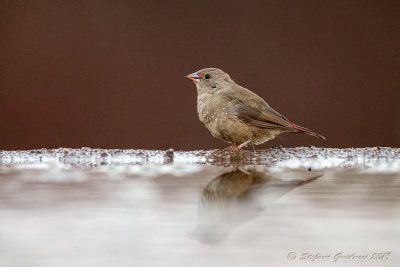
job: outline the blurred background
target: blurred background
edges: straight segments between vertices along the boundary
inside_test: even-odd
[[[213,138],[197,117],[195,85],[183,76],[205,67],[218,67],[228,72],[235,81],[260,95],[275,109],[296,123],[327,136],[325,141],[304,135],[286,134],[257,148],[310,145],[331,147],[382,146],[399,146],[400,134],[400,33],[400,1],[121,1],[61,1],[49,0],[45,1],[1,1],[0,18],[0,149],[23,149],[85,146],[107,148],[181,149],[185,150],[223,148],[226,144]]]

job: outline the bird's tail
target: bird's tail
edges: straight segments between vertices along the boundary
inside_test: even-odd
[[[327,139],[323,136],[313,131],[303,127],[297,125],[293,123],[289,122],[290,126],[297,130],[298,131],[302,133],[305,133],[312,136],[326,140],[324,139]]]

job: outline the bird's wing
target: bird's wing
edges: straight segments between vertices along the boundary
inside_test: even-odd
[[[233,93],[229,94],[230,101],[234,101],[235,112],[237,117],[252,126],[269,129],[290,130],[296,131],[292,126],[288,119],[273,109],[261,98],[252,92],[242,87],[241,86],[239,90],[235,89]]]
[[[241,103],[239,105],[238,112],[237,116],[248,124],[257,127],[262,128],[286,130],[292,129],[291,125],[290,125],[286,119],[270,107],[264,109],[266,110],[261,111],[251,106]]]
[[[284,131],[305,133],[325,140],[325,137],[311,130],[295,124],[291,122],[285,117],[270,107],[262,98],[250,91],[237,85],[237,86],[228,96],[233,104],[235,115],[249,125],[256,127],[268,129],[274,129]]]

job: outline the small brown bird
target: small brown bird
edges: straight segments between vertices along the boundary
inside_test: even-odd
[[[305,133],[319,138],[326,139],[322,135],[310,130],[292,123],[285,117],[273,109],[259,96],[247,89],[235,83],[228,74],[221,70],[216,68],[206,68],[185,76],[188,79],[193,81],[197,88],[197,109],[199,118],[205,125],[214,137],[232,144],[228,149],[233,150],[239,150],[248,144],[255,145],[261,144],[276,137],[278,135],[285,132],[300,133]]]

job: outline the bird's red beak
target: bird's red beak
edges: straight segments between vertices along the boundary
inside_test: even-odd
[[[186,78],[190,80],[191,80],[196,83],[197,81],[198,83],[200,78],[197,73],[193,73],[191,74],[190,74],[184,77]]]

